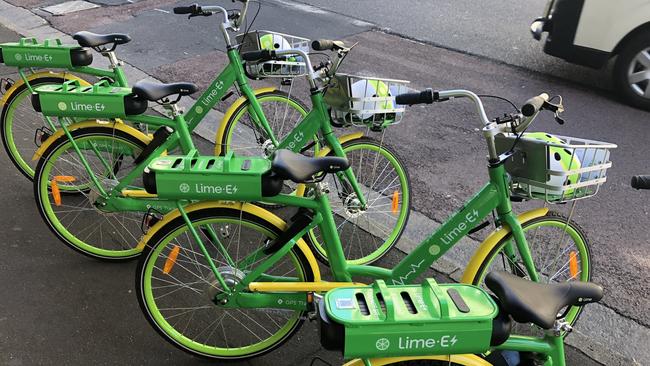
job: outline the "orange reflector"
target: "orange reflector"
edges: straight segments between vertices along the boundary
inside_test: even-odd
[[[77,179],[76,178],[72,176],[55,176],[54,179],[55,181],[60,182],[67,182],[65,183],[73,182]]]
[[[577,277],[578,275],[578,265],[577,254],[575,251],[571,251],[570,254],[569,262],[569,266],[571,277],[572,279]]]
[[[55,205],[60,207],[61,203],[61,196],[59,188],[56,179],[51,180],[51,191]]]
[[[166,260],[164,265],[163,272],[165,274],[169,274],[171,271],[175,263],[180,250],[180,248],[177,244],[171,251]]]
[[[58,182],[71,182],[75,181],[75,178],[71,176],[56,176],[52,179],[51,184],[51,192],[56,206],[60,206],[61,204],[61,197],[60,190],[58,184]]]
[[[392,207],[391,207],[393,215],[398,213],[399,203],[399,196],[398,191],[394,191],[392,199]]]

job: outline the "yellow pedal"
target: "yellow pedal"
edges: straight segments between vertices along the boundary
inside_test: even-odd
[[[255,292],[324,292],[332,290],[336,288],[356,286],[366,286],[362,283],[348,282],[327,282],[323,281],[321,282],[251,282],[249,285],[249,290]]]
[[[124,197],[137,198],[157,198],[157,194],[151,194],[143,190],[131,190],[125,189],[121,192]]]

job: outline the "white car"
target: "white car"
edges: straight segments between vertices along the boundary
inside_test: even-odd
[[[650,110],[650,0],[549,0],[543,17],[536,19],[530,27],[535,39],[541,40],[543,33],[548,33],[544,45],[544,52],[563,59],[569,62],[594,68],[602,68],[612,57],[616,57],[613,75],[614,84],[621,97],[634,106]]]

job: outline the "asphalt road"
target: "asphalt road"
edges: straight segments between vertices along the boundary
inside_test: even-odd
[[[272,2],[309,4],[315,7],[330,10],[339,14],[370,22],[379,28],[414,39],[466,53],[485,57],[493,60],[577,82],[592,87],[607,89],[610,83],[608,72],[571,65],[559,59],[547,55],[542,52],[542,44],[531,37],[529,27],[533,19],[542,16],[547,0],[486,0],[478,2],[471,0],[442,0],[438,1],[416,0],[403,1],[381,0],[363,0],[355,1],[333,0],[263,0]]]
[[[417,33],[447,37],[426,40],[465,52],[406,41],[398,36],[369,31],[371,25],[283,3],[266,1],[255,24],[262,29],[268,28],[304,36],[340,38],[360,43],[345,63],[348,71],[412,80],[414,87],[461,88],[508,97],[520,102],[543,91],[564,95],[567,125],[559,126],[548,117],[538,120],[533,129],[614,142],[620,146],[611,157],[615,165],[599,196],[579,203],[576,220],[586,228],[593,243],[594,279],[606,287],[605,305],[647,327],[650,323],[647,274],[650,269],[647,193],[629,189],[629,176],[648,172],[648,113],[619,104],[610,93],[586,86],[592,79],[575,76],[573,67],[549,59],[548,67],[564,70],[566,78],[549,76],[544,63],[532,68],[545,72],[535,72],[519,67],[534,53],[510,53],[505,59],[493,56],[514,48],[493,37],[498,28],[486,27],[480,12],[463,1],[456,8],[443,1],[431,10],[423,0],[409,9],[378,1],[368,8],[377,13],[361,18],[375,24],[388,24],[392,30],[416,38]],[[39,364],[81,364],[90,359],[105,364],[127,363],[140,364],[187,364],[196,362],[167,345],[145,323],[133,295],[133,265],[115,266],[95,263],[66,250],[44,227],[33,204],[32,187],[12,168],[3,153],[0,171],[3,190],[12,194],[2,195],[2,221],[7,244],[1,248],[3,278],[7,278],[0,294],[0,308],[10,310],[0,314],[0,364],[22,365]],[[414,209],[440,222],[485,181],[485,148],[472,107],[467,103],[458,101],[438,105],[412,108],[402,124],[390,129],[387,137],[408,163],[414,190]],[[142,1],[116,8],[102,8],[48,19],[54,27],[68,33],[84,29],[100,31],[128,31],[135,41],[120,48],[118,53],[128,62],[165,81],[194,81],[203,86],[226,61],[217,41],[218,33],[212,19],[187,19],[166,13],[176,1]],[[295,343],[254,364],[277,364],[283,360],[302,365],[318,350],[315,328],[307,325]],[[522,13],[499,11],[499,4],[484,9],[503,29],[504,38],[512,34],[539,10],[522,6]],[[331,1],[327,5],[339,12],[355,16],[370,1],[350,2]],[[414,24],[427,24],[415,15],[444,20],[451,31],[435,32]],[[474,22],[480,33],[454,33],[452,19]],[[492,116],[508,111],[505,104],[494,102],[487,104]],[[16,4],[34,8],[46,1],[11,0]],[[576,357],[571,365],[584,365],[588,362]],[[514,45],[531,41],[517,37]],[[396,253],[385,265],[397,260],[401,254]],[[15,39],[15,35],[2,33],[6,40]],[[334,361],[337,356],[327,353],[325,357]],[[465,37],[457,45],[449,41]],[[477,48],[484,42],[491,47]],[[456,25],[457,29],[475,29]]]

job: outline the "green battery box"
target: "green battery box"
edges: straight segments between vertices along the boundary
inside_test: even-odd
[[[264,176],[270,171],[271,163],[268,159],[257,157],[236,157],[230,152],[225,157],[205,156],[172,156],[160,157],[153,160],[146,169],[143,177],[145,189],[148,193],[157,194],[159,198],[170,199],[210,200],[249,201],[261,200],[264,190],[263,186]]]
[[[326,349],[335,350],[342,350],[345,359],[356,358],[388,357],[474,353],[487,351],[490,347],[493,336],[493,320],[498,316],[498,308],[494,300],[483,290],[474,286],[462,284],[446,284],[438,285],[433,279],[428,279],[421,285],[388,286],[379,279],[373,286],[342,288],[338,288],[327,293],[319,305],[319,310],[321,329],[321,342]]]
[[[8,66],[13,66],[21,68],[28,67],[69,68],[85,66],[90,65],[93,60],[93,55],[89,49],[73,45],[64,45],[59,39],[49,40],[44,40],[41,44],[34,38],[23,38],[18,42],[13,42],[0,44],[0,61]]]
[[[62,84],[44,85],[36,88],[32,98],[32,104],[35,110],[47,116],[66,117],[111,118],[123,118],[129,115],[136,115],[146,112],[148,101],[133,94],[130,88],[110,86],[105,79],[91,86],[81,86],[78,80],[71,80]]]

